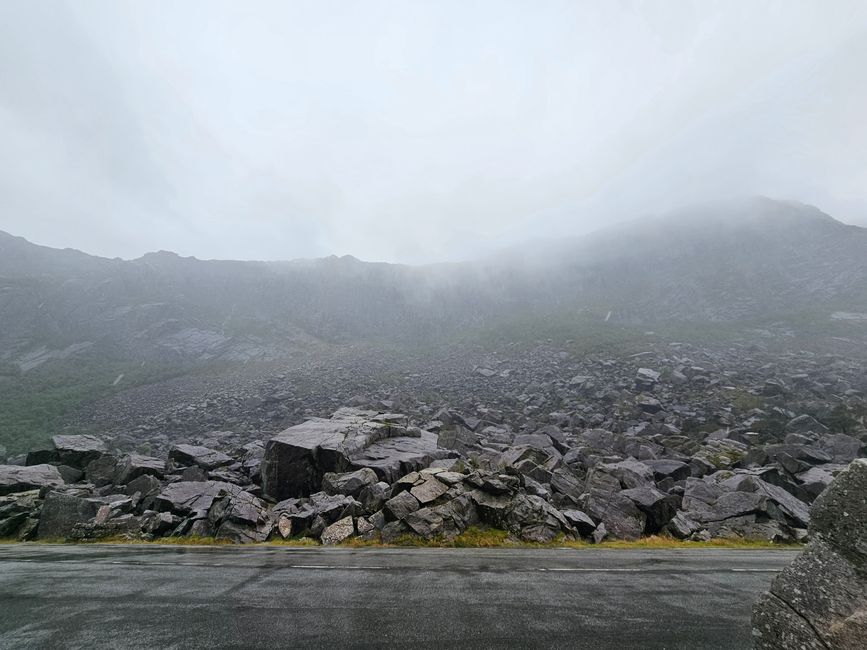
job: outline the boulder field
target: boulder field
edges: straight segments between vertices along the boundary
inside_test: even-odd
[[[865,471],[865,460],[844,468],[865,450],[860,438],[820,430],[815,420],[793,417],[781,440],[769,440],[735,429],[714,431],[697,440],[656,425],[620,432],[599,428],[563,428],[547,425],[531,433],[512,432],[507,425],[466,417],[448,408],[420,427],[406,415],[343,407],[328,418],[313,418],[262,440],[224,449],[189,443],[172,445],[165,459],[113,450],[96,436],[54,436],[52,446],[29,453],[22,464],[0,465],[0,537],[23,539],[97,540],[107,538],[212,537],[239,543],[305,537],[333,545],[354,537],[388,543],[409,535],[427,539],[452,539],[472,526],[501,528],[518,541],[545,543],[560,539],[635,539],[655,533],[688,540],[740,538],[787,542],[812,540],[807,554],[832,563],[829,567],[857,575],[852,566],[832,564],[857,560],[865,550],[856,545],[839,555],[845,534],[825,532],[813,520],[829,521],[828,507],[841,488],[823,492],[830,483],[848,485]],[[659,381],[655,373],[642,368],[634,380],[643,385]],[[782,582],[769,602],[778,604],[785,590]]]

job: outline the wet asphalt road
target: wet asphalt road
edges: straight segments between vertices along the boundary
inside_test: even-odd
[[[749,612],[753,601],[795,554],[789,551],[697,549],[681,550],[336,549],[269,547],[213,547],[0,545],[0,648],[186,648],[434,648],[721,649],[750,648]]]

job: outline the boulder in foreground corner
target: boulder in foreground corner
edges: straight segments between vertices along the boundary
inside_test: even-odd
[[[785,650],[789,648],[859,650],[867,647],[867,460],[861,459],[852,462],[815,501],[811,510],[811,541],[804,552],[774,580],[770,590],[761,596],[753,610],[753,636],[757,650]]]

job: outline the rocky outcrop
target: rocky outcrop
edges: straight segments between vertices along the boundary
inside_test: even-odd
[[[56,493],[44,515],[48,531],[61,503],[73,514],[56,528],[65,538],[214,536],[240,543],[301,536],[337,544],[352,537],[393,542],[407,536],[449,540],[473,526],[501,528],[511,539],[538,542],[580,538],[592,542],[657,534],[690,540],[732,537],[794,542],[806,540],[811,519],[809,506],[854,456],[865,455],[865,384],[859,364],[833,355],[819,359],[801,353],[777,358],[751,349],[756,360],[745,363],[743,353],[678,346],[629,358],[580,358],[542,343],[528,354],[488,355],[476,367],[491,369],[493,374],[474,372],[469,384],[455,371],[439,389],[463,388],[462,397],[450,404],[417,395],[443,368],[405,376],[406,393],[368,387],[348,397],[332,382],[325,393],[300,397],[286,386],[260,398],[245,394],[232,398],[236,412],[269,408],[267,420],[279,434],[249,429],[225,430],[239,421],[229,411],[213,410],[210,398],[175,412],[167,432],[139,429],[118,435],[104,445],[88,436],[57,440],[52,448],[27,454],[31,467],[0,466],[0,534],[11,538],[34,539],[47,494]],[[184,413],[209,412],[206,429],[193,435],[184,429]],[[307,417],[344,398],[347,405],[328,418]],[[81,499],[97,508],[73,509]],[[359,371],[349,359],[347,374]],[[290,415],[295,426],[280,424]]]
[[[806,549],[791,565],[775,578],[770,590],[759,599],[753,609],[753,634],[757,650],[786,650],[790,648],[801,648],[821,650],[860,650],[867,647],[867,461],[860,459],[852,462],[819,497],[812,506],[810,528],[811,540]]]
[[[396,480],[403,473],[428,466],[434,459],[446,457],[445,451],[438,448],[435,434],[407,427],[405,417],[347,408],[339,409],[330,419],[315,418],[286,430],[273,438],[267,444],[261,466],[263,494],[278,499],[306,496],[318,490],[326,473],[339,473],[354,469],[369,468],[384,480]]]

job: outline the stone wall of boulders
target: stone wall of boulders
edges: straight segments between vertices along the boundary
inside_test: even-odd
[[[421,428],[405,415],[342,407],[329,418],[312,418],[267,439],[234,446],[218,444],[226,437],[211,436],[214,446],[175,443],[164,458],[110,450],[101,438],[90,436],[55,436],[51,448],[28,453],[24,465],[0,465],[0,536],[27,539],[94,540],[111,537],[211,536],[236,542],[261,542],[272,538],[311,537],[331,545],[355,536],[389,543],[409,534],[429,539],[455,537],[472,525],[502,528],[518,541],[549,542],[559,538],[632,539],[656,533],[694,541],[729,536],[791,543],[809,539],[810,504],[848,463],[865,452],[862,439],[848,434],[812,431],[820,426],[813,418],[792,417],[782,443],[730,429],[691,438],[661,423],[626,431],[546,425],[530,433],[513,433],[505,422],[465,416],[452,409],[442,409]],[[634,383],[650,388],[661,379],[655,370],[640,368]]]
[[[862,650],[867,647],[867,461],[856,460],[834,480],[830,487],[819,496],[811,510],[810,541],[806,549],[791,565],[775,578],[770,590],[759,599],[753,610],[753,634],[757,650],[787,650],[793,648],[808,650]]]

